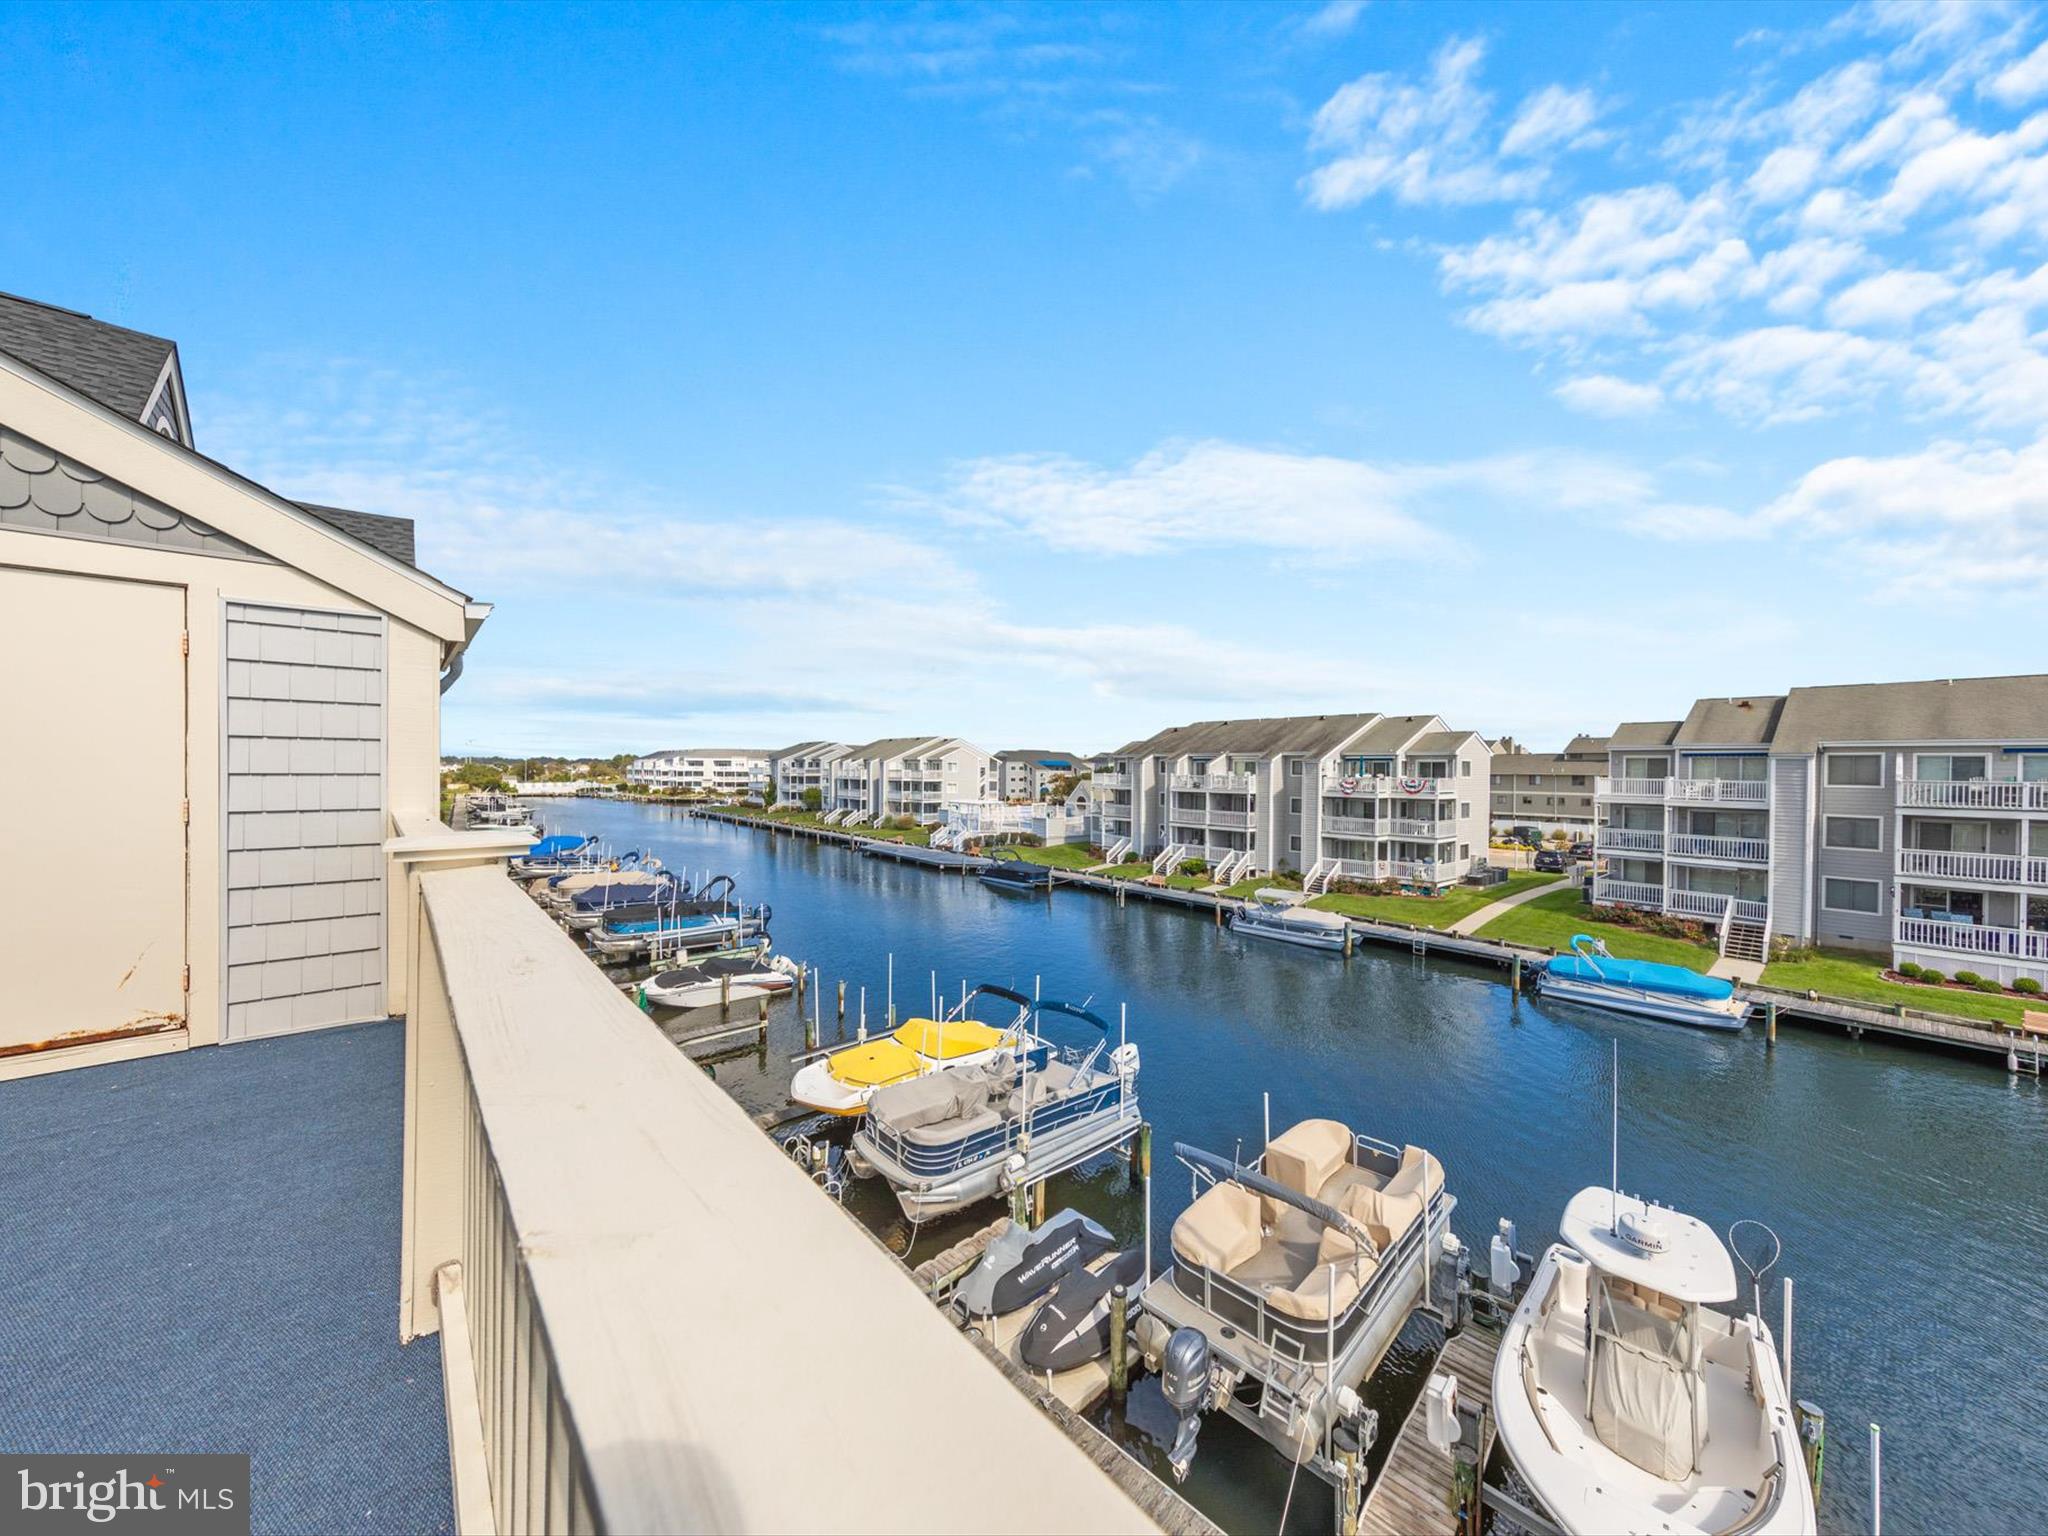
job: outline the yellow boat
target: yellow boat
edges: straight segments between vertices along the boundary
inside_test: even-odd
[[[800,1068],[791,1083],[790,1098],[804,1107],[836,1115],[859,1115],[877,1089],[945,1067],[975,1065],[1032,1039],[1023,1026],[1030,1013],[1030,1001],[1004,989],[985,986],[977,989],[1021,1004],[1017,1018],[1010,1025],[996,1026],[963,1016],[945,1019],[911,1018],[886,1035],[846,1045]]]

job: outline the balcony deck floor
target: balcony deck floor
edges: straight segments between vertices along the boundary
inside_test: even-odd
[[[403,1060],[403,1025],[387,1022],[112,1064],[0,1084],[0,1154],[7,1218],[0,1244],[0,1354],[8,1389],[0,1392],[0,1445],[14,1452],[232,1452],[252,1455],[252,1518],[256,1532],[436,1532],[453,1528],[437,1339],[397,1343]]]

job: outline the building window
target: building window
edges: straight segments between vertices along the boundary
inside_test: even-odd
[[[1863,754],[1830,755],[1827,760],[1826,783],[1832,787],[1872,787],[1882,784],[1882,755],[1873,753]]]
[[[1299,836],[1290,836],[1289,844],[1290,851],[1299,852],[1301,848],[1301,840]]]
[[[1304,770],[1304,762],[1300,759],[1290,760],[1289,771],[1292,777],[1301,777]]]
[[[1832,849],[1859,850],[1878,850],[1881,845],[1881,819],[1876,817],[1836,816],[1830,815],[1825,818],[1825,846]]]
[[[1856,913],[1875,914],[1881,910],[1881,891],[1879,883],[1874,881],[1828,878],[1823,881],[1823,906],[1829,910]]]
[[[1461,860],[1470,858],[1470,845],[1462,843],[1459,846],[1459,852],[1458,856]]]
[[[1950,755],[1922,754],[1917,757],[1915,771],[1917,779],[1944,782],[1966,782],[1986,779],[1988,759],[1982,755]]]
[[[1459,805],[1458,815],[1462,819],[1471,817],[1471,808],[1470,803],[1461,801]]]
[[[1298,815],[1302,812],[1302,800],[1299,796],[1290,798],[1289,805],[1291,814]]]

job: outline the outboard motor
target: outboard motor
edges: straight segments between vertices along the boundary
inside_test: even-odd
[[[1140,1061],[1137,1043],[1128,1041],[1117,1046],[1110,1054],[1111,1066],[1117,1076],[1127,1082],[1137,1077]]]
[[[1167,1458],[1177,1481],[1184,1479],[1194,1458],[1202,1411],[1209,1397],[1210,1351],[1207,1337],[1199,1328],[1184,1326],[1175,1330],[1168,1340],[1161,1363],[1162,1392],[1166,1402],[1179,1416],[1178,1433]]]
[[[1521,1277],[1521,1272],[1515,1260],[1513,1223],[1502,1219],[1501,1230],[1492,1237],[1489,1252],[1489,1282],[1491,1290],[1501,1299],[1511,1298]]]

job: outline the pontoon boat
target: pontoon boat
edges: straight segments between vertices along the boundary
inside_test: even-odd
[[[1597,1186],[1583,1190],[1566,1206],[1560,1241],[1545,1253],[1505,1332],[1494,1367],[1491,1398],[1501,1445],[1546,1518],[1566,1533],[1686,1533],[1691,1536],[1806,1536],[1816,1530],[1815,1504],[1786,1383],[1770,1331],[1756,1311],[1734,1318],[1712,1308],[1738,1299],[1737,1278],[1728,1250],[1704,1222]]]
[[[894,1188],[899,1204],[913,1220],[929,1219],[1063,1172],[1135,1136],[1142,1120],[1135,1087],[1140,1053],[1127,1039],[1109,1049],[1107,1022],[1080,1005],[1042,1000],[1033,1006],[1033,1039],[1018,1051],[1004,1051],[977,1065],[953,1065],[881,1088],[870,1098],[867,1117],[852,1142],[855,1173],[880,1175]],[[1052,1044],[1036,1031],[1047,1012],[1078,1018],[1103,1033],[1088,1050]]]
[[[1733,983],[1674,965],[1616,958],[1607,953],[1604,944],[1582,933],[1572,939],[1572,954],[1553,957],[1538,977],[1538,990],[1546,997],[1643,1017],[1712,1029],[1734,1031],[1743,1028],[1750,1005],[1734,995]]]
[[[1230,925],[1232,932],[1316,949],[1343,950],[1347,923],[1341,916],[1272,902],[1247,902],[1231,914]]]
[[[1008,989],[983,984],[943,1019],[910,1018],[890,1033],[837,1047],[801,1067],[791,1082],[791,1100],[810,1109],[843,1116],[861,1115],[878,1089],[924,1075],[945,1066],[976,1066],[1000,1052],[1038,1043],[1025,1029],[1033,1007],[1030,999]],[[1005,1024],[991,1025],[967,1016],[972,1003],[985,994],[1016,1007],[1015,1017]]]
[[[977,871],[980,880],[994,889],[1018,893],[1033,893],[1048,890],[1052,882],[1052,873],[1049,867],[1027,860],[1014,848],[1003,847],[990,850],[987,855],[989,862]]]

